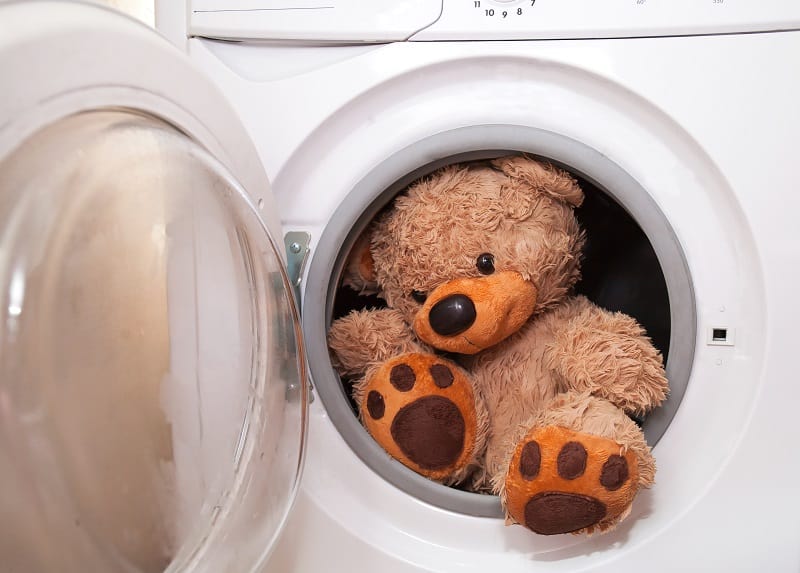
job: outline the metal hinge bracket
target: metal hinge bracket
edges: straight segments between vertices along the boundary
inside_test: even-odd
[[[284,240],[287,256],[287,268],[289,279],[292,285],[297,303],[300,311],[301,301],[301,286],[303,275],[310,250],[309,246],[311,237],[309,233],[295,231],[291,231],[286,233]]]

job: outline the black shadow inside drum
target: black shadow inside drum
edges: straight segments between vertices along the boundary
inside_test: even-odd
[[[575,293],[584,295],[597,305],[608,310],[622,312],[635,318],[643,327],[666,361],[668,356],[671,331],[670,301],[664,273],[652,245],[643,230],[626,210],[605,193],[587,181],[579,180],[585,195],[584,204],[574,212],[587,237],[582,260],[582,277],[575,289]]]

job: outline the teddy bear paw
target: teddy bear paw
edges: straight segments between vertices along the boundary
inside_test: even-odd
[[[419,353],[409,353],[394,358],[384,363],[368,381],[363,391],[360,409],[365,426],[376,441],[393,457],[408,467],[425,476],[437,480],[445,480],[466,467],[474,459],[478,424],[474,394],[466,374],[454,364],[437,356]]]
[[[510,518],[537,533],[547,535],[574,532],[594,532],[608,529],[625,517],[638,490],[638,468],[636,455],[630,450],[626,451],[613,440],[556,426],[533,428],[516,446],[505,480],[505,494],[506,508]]]

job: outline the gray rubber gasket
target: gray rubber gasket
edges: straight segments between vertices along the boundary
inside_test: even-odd
[[[303,327],[312,380],[332,422],[359,458],[375,472],[398,488],[423,501],[454,512],[483,517],[502,517],[503,513],[497,496],[473,494],[440,485],[421,476],[389,457],[364,429],[354,414],[339,378],[332,368],[326,340],[334,298],[346,256],[357,238],[373,218],[396,194],[418,178],[452,163],[522,152],[548,159],[591,182],[620,204],[640,226],[650,241],[664,273],[670,303],[671,323],[669,355],[666,368],[671,390],[668,400],[646,419],[643,428],[649,444],[654,446],[666,430],[679,407],[687,386],[693,362],[697,329],[694,289],[685,256],[671,225],[648,192],[631,176],[606,156],[578,141],[553,132],[526,126],[504,125],[476,125],[441,132],[423,139],[395,153],[376,166],[359,181],[334,213],[314,249],[303,297]]]

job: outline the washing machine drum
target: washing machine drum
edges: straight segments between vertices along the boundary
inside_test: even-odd
[[[0,162],[0,280],[2,299],[0,334],[0,513],[5,523],[0,543],[4,571],[160,571],[169,566],[179,570],[247,570],[264,555],[286,514],[298,479],[304,429],[306,398],[296,340],[296,319],[281,261],[250,201],[221,165],[181,133],[161,121],[132,112],[102,111],[72,115],[41,129]]]

